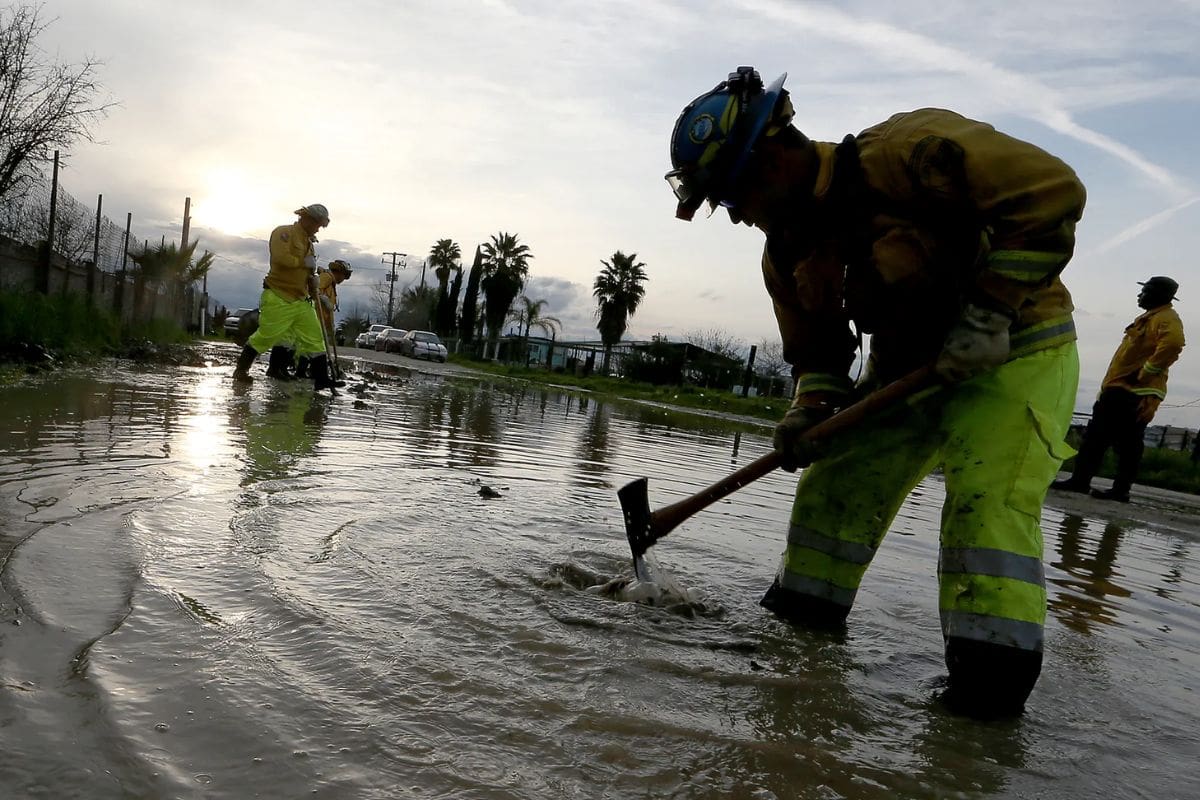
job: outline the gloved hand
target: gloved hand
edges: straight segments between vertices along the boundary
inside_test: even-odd
[[[1007,314],[969,303],[964,309],[961,317],[948,333],[934,368],[941,377],[950,382],[962,381],[997,367],[1008,359],[1010,351],[1009,329],[1014,319]]]
[[[1151,395],[1141,397],[1136,407],[1135,418],[1139,424],[1143,424],[1147,425],[1152,421],[1161,402],[1161,398]]]
[[[318,277],[315,273],[309,275],[307,279],[307,285],[310,293],[315,294],[317,293],[319,286],[319,281]]]
[[[315,254],[309,253],[304,257],[303,265],[308,269],[312,271],[316,271],[316,263]]]
[[[796,399],[774,431],[773,444],[782,461],[781,468],[792,473],[799,467],[806,467],[822,455],[820,444],[804,440],[803,434],[811,428],[831,416],[837,408],[829,398],[817,396],[798,395]]]

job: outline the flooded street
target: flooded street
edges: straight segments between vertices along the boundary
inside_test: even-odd
[[[630,403],[601,402],[555,389],[411,372],[349,385],[336,399],[259,377],[248,390],[231,387],[229,350],[212,351],[223,363],[210,368],[140,366],[123,362],[47,375],[0,393],[0,797],[39,798],[789,798],[1099,797],[1194,798],[1200,796],[1200,544],[1194,512],[1183,511],[1170,523],[1098,516],[1099,505],[1045,508],[1049,612],[1045,669],[1022,720],[985,725],[950,716],[932,699],[944,674],[935,577],[941,482],[928,478],[909,500],[868,573],[844,638],[792,629],[757,606],[783,547],[794,476],[777,472],[688,521],[650,551],[663,570],[702,599],[667,609],[635,604],[589,589],[632,572],[616,490],[632,478],[648,476],[653,509],[679,499],[768,451],[770,430]]]

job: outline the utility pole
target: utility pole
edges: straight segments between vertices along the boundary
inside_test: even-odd
[[[394,300],[394,288],[397,277],[396,273],[397,259],[399,259],[399,268],[406,268],[406,254],[398,252],[384,252],[380,263],[387,263],[386,258],[391,256],[391,271],[385,278],[389,281],[388,312],[387,324],[390,325],[392,320]]]

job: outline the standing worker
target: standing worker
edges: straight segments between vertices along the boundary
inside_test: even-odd
[[[1047,488],[1060,466],[1079,375],[1070,295],[1058,277],[1073,253],[1075,227],[1082,214],[1086,191],[1069,166],[1037,147],[945,109],[904,112],[837,143],[813,142],[791,124],[794,112],[782,75],[767,87],[751,67],[739,67],[728,79],[687,105],[675,124],[671,144],[672,169],[666,176],[678,200],[676,216],[689,221],[702,204],[725,207],[732,222],[755,226],[766,234],[762,271],[796,383],[794,401],[775,431],[774,445],[788,470],[807,466],[797,485],[785,554],[762,605],[788,620],[809,627],[843,627],[865,572],[907,494],[938,465],[946,476],[939,565],[939,604],[949,682],[943,698],[952,709],[981,719],[1019,714],[1040,673],[1046,601],[1039,513]],[[817,449],[801,435],[867,391],[933,362],[945,385],[875,417]],[[872,335],[866,373],[855,387],[847,375],[863,333]]]
[[[1129,493],[1139,468],[1144,448],[1144,432],[1166,394],[1168,369],[1178,358],[1185,344],[1182,322],[1171,304],[1178,289],[1178,283],[1169,277],[1156,276],[1138,284],[1142,287],[1137,297],[1137,305],[1145,311],[1124,330],[1124,338],[1112,358],[1093,409],[1071,477],[1052,483],[1054,489],[1086,493],[1100,499],[1129,503]],[[1109,490],[1090,490],[1090,484],[1110,446],[1117,456],[1117,473]]]
[[[311,301],[318,289],[314,244],[317,231],[329,224],[329,215],[325,205],[312,204],[296,210],[297,222],[274,228],[269,239],[270,266],[260,301],[260,318],[258,330],[250,337],[238,359],[233,378],[237,383],[250,381],[249,368],[259,354],[282,342],[294,343],[297,353],[310,358],[315,388],[319,390],[342,385],[332,379],[319,322]]]

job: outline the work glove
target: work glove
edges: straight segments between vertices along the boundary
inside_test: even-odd
[[[312,271],[316,271],[316,263],[315,254],[309,253],[304,257],[303,265],[308,269]]]
[[[319,286],[319,281],[318,277],[315,273],[309,275],[307,279],[307,284],[309,291],[313,294],[317,293]]]
[[[1140,398],[1136,407],[1135,414],[1135,418],[1138,423],[1143,425],[1147,425],[1152,421],[1161,402],[1161,398],[1151,395],[1147,395]]]
[[[845,393],[833,391],[815,391],[811,392],[798,392],[791,406],[775,429],[773,439],[774,449],[781,459],[781,468],[792,473],[799,467],[807,467],[824,454],[820,443],[806,440],[803,435],[808,430],[831,416],[845,399]]]
[[[1009,329],[1014,317],[1000,311],[986,308],[973,304],[967,304],[959,320],[948,333],[935,364],[936,371],[945,380],[951,382],[963,381],[999,366],[1008,359],[1010,351]]]

